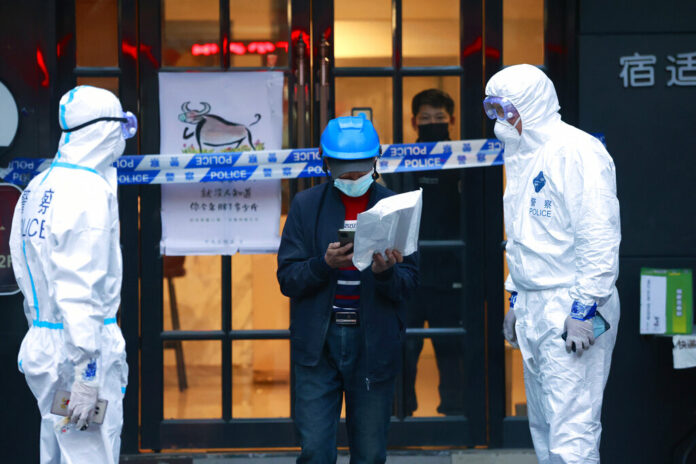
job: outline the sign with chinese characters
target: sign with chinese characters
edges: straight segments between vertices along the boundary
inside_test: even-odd
[[[620,57],[619,62],[621,69],[619,76],[622,80],[624,88],[635,87],[651,87],[655,85],[655,68],[658,58],[653,54],[641,54],[637,52],[632,55]],[[666,87],[677,86],[696,86],[696,50],[694,51],[666,55],[666,61],[667,65],[664,68],[669,76],[666,83]]]
[[[693,329],[692,286],[692,271],[688,269],[661,269],[641,268],[641,301],[640,334],[691,334]]]
[[[10,184],[0,184],[0,295],[7,295],[19,292],[19,288],[14,275],[9,244],[9,240],[12,222],[15,206],[21,195],[21,190],[15,186]]]
[[[194,184],[187,184],[172,186],[162,190],[162,253],[168,255],[202,255],[217,254],[232,255],[238,251],[244,253],[276,253],[279,243],[281,199],[277,181],[240,181],[238,182]]]
[[[581,34],[578,39],[577,125],[589,133],[601,131],[606,135],[607,149],[615,162],[617,181],[617,196],[621,204],[621,224],[654,224],[656,227],[643,227],[635,233],[622,235],[621,254],[628,256],[681,256],[696,243],[696,229],[693,225],[693,215],[685,214],[685,200],[690,198],[687,192],[696,143],[696,133],[693,129],[696,114],[693,103],[696,87],[696,33],[623,33],[610,35]],[[679,232],[665,234],[666,230]]]
[[[283,113],[282,106],[283,74],[279,72],[258,73],[159,73],[160,105],[160,153],[180,153],[184,156],[194,153],[230,153],[268,150],[281,149]],[[281,197],[279,180],[247,181],[248,176],[229,176],[217,177],[226,182],[207,182],[203,184],[167,185],[168,176],[162,187],[162,253],[167,255],[222,254],[276,252],[279,242]],[[154,158],[149,161],[152,169],[161,168],[160,160]],[[179,161],[174,158],[165,160],[169,164]],[[172,173],[171,182],[176,181]]]
[[[696,367],[696,336],[692,335],[673,336],[673,365],[674,369],[683,369]]]

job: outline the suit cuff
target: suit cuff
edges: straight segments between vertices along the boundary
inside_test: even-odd
[[[592,304],[584,304],[577,300],[575,300],[572,305],[570,314],[573,319],[581,320],[585,321],[590,319],[594,317],[596,312],[597,307],[597,303],[595,302]]]
[[[394,273],[394,266],[393,266],[383,272],[379,273],[374,273],[375,279],[379,281],[385,281],[390,280]]]

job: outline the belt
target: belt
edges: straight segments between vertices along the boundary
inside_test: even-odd
[[[64,327],[62,322],[52,322],[46,321],[32,320],[32,326],[35,327],[46,328],[56,330],[62,330]],[[118,323],[116,317],[111,318],[105,318],[103,322],[105,326]]]
[[[337,325],[342,326],[359,326],[359,313],[356,311],[333,311],[332,317],[332,321]]]

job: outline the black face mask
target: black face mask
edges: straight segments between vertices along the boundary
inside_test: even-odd
[[[448,123],[433,123],[429,124],[418,125],[418,134],[419,136],[417,142],[434,142],[450,140]]]

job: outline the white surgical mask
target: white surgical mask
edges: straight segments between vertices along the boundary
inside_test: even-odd
[[[497,120],[494,128],[494,132],[497,138],[505,144],[505,150],[508,154],[513,153],[518,149],[521,140],[521,136],[517,129],[513,125],[506,121]]]
[[[373,172],[369,172],[356,180],[342,179],[335,179],[334,182],[335,187],[348,196],[353,197],[359,197],[365,194],[370,187],[374,179],[372,178]]]

